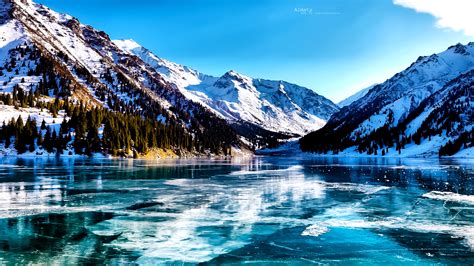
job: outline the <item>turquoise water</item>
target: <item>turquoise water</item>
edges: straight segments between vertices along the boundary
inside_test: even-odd
[[[400,265],[427,264],[474,264],[474,161],[445,161],[422,159],[289,158],[271,157],[258,157],[253,159],[231,160],[167,160],[163,161],[52,159],[0,159],[0,264],[49,263],[62,264],[97,263],[118,264],[130,263],[147,264],[240,264],[244,263],[297,265],[320,264],[362,265],[375,264]]]

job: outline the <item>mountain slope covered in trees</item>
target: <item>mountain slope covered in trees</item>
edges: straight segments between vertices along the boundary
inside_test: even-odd
[[[1,145],[5,147],[12,145],[19,154],[25,150],[61,154],[67,149],[69,153],[88,154],[99,152],[112,154],[125,153],[143,153],[152,148],[170,148],[177,151],[212,154],[229,154],[232,148],[246,148],[235,132],[224,119],[220,118],[201,105],[187,99],[176,87],[165,80],[161,74],[137,57],[124,52],[111,41],[107,34],[82,24],[76,18],[54,12],[46,7],[27,0],[0,0],[0,91],[2,111]],[[40,126],[42,122],[33,119],[51,117],[55,120],[60,116],[63,123],[48,120],[48,125]],[[12,112],[20,114],[12,120],[6,121]],[[53,139],[53,148],[47,145]],[[30,114],[42,114],[26,118]]]
[[[355,154],[413,156],[452,155],[464,149],[472,149],[473,143],[473,136],[472,127],[474,123],[473,109],[474,105],[473,92],[474,42],[466,45],[456,44],[442,53],[420,58],[408,68],[385,82],[374,87],[363,97],[342,109],[332,117],[325,127],[302,138],[300,142],[302,150],[320,153],[345,154]]]

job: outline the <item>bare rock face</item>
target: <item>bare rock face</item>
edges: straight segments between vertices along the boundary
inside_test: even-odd
[[[105,39],[105,40],[110,41],[111,41],[111,40],[108,34],[103,31],[98,31],[98,35]]]
[[[75,18],[73,18],[69,20],[64,24],[69,28],[75,33],[79,35],[82,35],[82,31],[81,29],[80,22]]]

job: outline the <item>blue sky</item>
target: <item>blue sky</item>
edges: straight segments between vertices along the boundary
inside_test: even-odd
[[[458,42],[466,43],[474,39],[458,31],[436,27],[436,18],[429,13],[418,13],[414,10],[394,4],[391,0],[244,0],[234,1],[212,0],[81,0],[36,0],[55,10],[75,16],[83,22],[106,32],[114,39],[133,39],[149,49],[159,56],[194,68],[207,74],[220,75],[231,69],[253,77],[289,81],[312,89],[336,102],[371,84],[383,81],[407,67],[420,55],[427,55],[445,50],[449,46]]]

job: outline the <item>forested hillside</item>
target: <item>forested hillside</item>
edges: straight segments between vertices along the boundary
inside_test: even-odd
[[[43,6],[27,1],[2,0],[0,12],[0,100],[1,121],[4,125],[1,131],[2,144],[20,154],[28,151],[37,154],[90,154],[97,153],[119,155],[135,153],[142,154],[153,148],[170,149],[179,153],[186,151],[193,154],[228,155],[231,149],[247,149],[245,145],[224,119],[218,117],[200,104],[187,100],[175,86],[163,79],[161,75],[139,58],[124,52],[115,45],[105,33],[79,23],[75,18],[57,13]]]

